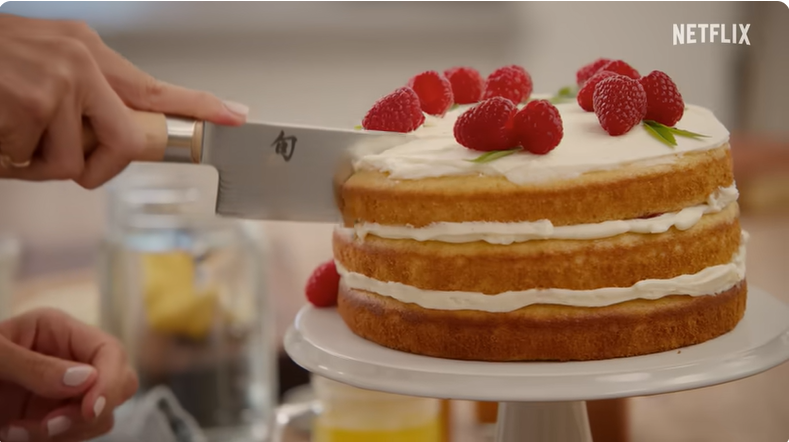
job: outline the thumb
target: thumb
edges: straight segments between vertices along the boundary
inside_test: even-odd
[[[40,397],[55,399],[64,399],[74,397],[82,394],[95,383],[97,376],[96,369],[91,366],[44,355],[19,346],[0,336],[0,380],[16,384]]]

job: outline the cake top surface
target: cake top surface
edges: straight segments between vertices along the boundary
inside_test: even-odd
[[[656,140],[641,124],[621,136],[610,136],[600,126],[595,113],[585,111],[573,100],[555,105],[562,118],[564,135],[559,145],[547,155],[536,155],[526,152],[520,152],[485,163],[470,162],[482,153],[465,148],[456,141],[453,130],[456,119],[471,106],[465,105],[451,110],[442,118],[428,116],[423,126],[411,133],[410,141],[380,153],[362,157],[356,161],[356,170],[374,170],[386,173],[393,179],[419,179],[457,175],[503,176],[517,184],[574,178],[587,172],[615,169],[630,164],[652,165],[672,162],[684,153],[713,149],[728,142],[729,132],[710,110],[690,104],[675,127],[707,136],[700,139],[677,137],[675,148]]]

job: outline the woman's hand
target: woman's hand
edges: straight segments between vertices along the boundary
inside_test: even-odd
[[[94,438],[109,431],[113,425],[113,410],[135,394],[138,384],[137,378],[126,360],[126,356],[119,342],[101,331],[84,324],[57,310],[40,309],[0,323],[0,421],[0,439],[4,442],[80,442]]]
[[[248,109],[240,104],[222,101],[210,94],[164,83],[143,72],[105,45],[96,33],[82,23],[28,19],[0,13],[0,112],[0,177],[37,181],[48,180],[73,180],[87,188],[96,188],[122,171],[141,151],[144,141],[129,112],[129,108],[185,116],[227,125],[244,124]],[[98,148],[86,157],[83,151],[81,133],[83,119],[91,124],[98,140]]]

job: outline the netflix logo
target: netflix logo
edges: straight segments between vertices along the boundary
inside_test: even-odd
[[[715,24],[673,24],[673,45],[680,45],[702,43],[716,43],[749,45],[748,32],[751,24],[732,24],[730,25],[713,23]]]

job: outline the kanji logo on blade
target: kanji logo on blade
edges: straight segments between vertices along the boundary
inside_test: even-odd
[[[275,148],[275,153],[283,157],[286,162],[292,158],[297,140],[296,136],[285,136],[285,131],[280,131],[279,135],[272,144],[271,146]]]

